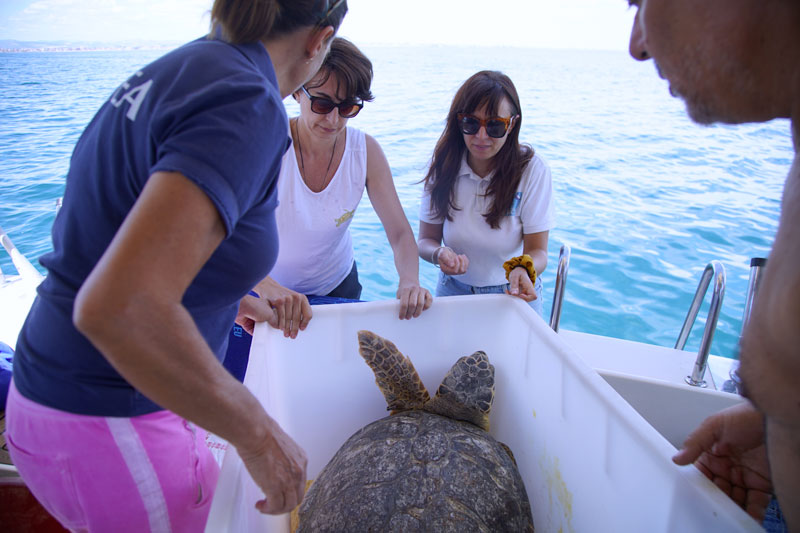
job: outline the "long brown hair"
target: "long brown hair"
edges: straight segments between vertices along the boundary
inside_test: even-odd
[[[480,71],[469,78],[457,91],[448,114],[446,126],[436,145],[429,169],[424,179],[425,187],[431,194],[432,211],[437,216],[452,220],[451,210],[461,209],[454,202],[454,190],[460,167],[466,148],[457,120],[458,113],[472,113],[483,106],[489,115],[496,115],[503,100],[507,99],[512,107],[512,115],[518,115],[503,146],[490,162],[494,174],[486,191],[486,195],[494,198],[488,213],[483,214],[486,221],[493,229],[499,228],[501,219],[509,212],[524,169],[535,153],[533,148],[526,144],[520,144],[519,135],[522,119],[522,113],[518,94],[512,81],[505,74],[495,71]]]
[[[337,0],[215,0],[211,12],[211,31],[212,35],[220,28],[223,39],[234,44],[241,44],[257,42],[277,37],[304,26],[334,26],[334,31],[338,29],[347,11],[347,2],[343,1],[340,5],[331,11]]]

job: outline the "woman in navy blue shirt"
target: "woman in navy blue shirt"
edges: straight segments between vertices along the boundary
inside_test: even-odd
[[[289,140],[283,99],[315,74],[348,7],[343,0],[215,0],[212,12],[212,34],[176,49],[133,74],[111,96],[84,131],[73,152],[63,204],[53,227],[53,251],[40,259],[49,272],[19,336],[7,412],[7,436],[12,459],[37,499],[69,530],[127,531],[199,531],[207,517],[219,469],[204,442],[205,428],[232,443],[266,497],[256,505],[264,513],[285,513],[301,502],[305,481],[306,456],[249,392],[220,366],[232,321],[277,321],[270,307],[244,295],[272,268],[277,252],[275,181]]]

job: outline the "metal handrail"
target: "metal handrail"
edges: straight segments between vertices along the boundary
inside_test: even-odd
[[[750,262],[750,273],[747,291],[745,301],[745,306],[743,314],[740,336],[742,335],[750,319],[754,302],[760,286],[762,269],[766,266],[767,259],[762,257],[753,257]],[[732,363],[729,373],[730,380],[726,380],[721,389],[728,392],[741,393],[741,381],[738,374],[739,363],[738,359]]]
[[[714,287],[705,327],[701,340],[697,358],[691,375],[686,377],[685,381],[692,386],[707,387],[704,377],[711,346],[725,292],[726,280],[726,274],[724,266],[718,261],[713,261],[706,266],[675,346],[675,349],[683,350],[695,321],[704,297],[713,278]]]
[[[550,319],[550,327],[556,332],[558,332],[567,278],[571,253],[569,245],[563,244],[560,250],[556,279],[555,283],[553,301]]]

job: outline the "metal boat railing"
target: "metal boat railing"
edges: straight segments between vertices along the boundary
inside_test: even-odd
[[[760,286],[762,269],[766,266],[767,258],[755,257],[750,260],[750,273],[747,291],[740,335],[744,332],[745,328],[749,322],[754,302]],[[723,383],[722,390],[728,392],[741,393],[741,381],[738,375],[739,362],[738,359],[732,365],[729,373],[730,379]]]
[[[705,387],[707,386],[704,376],[712,342],[725,292],[726,282],[726,274],[724,266],[718,261],[713,261],[706,266],[688,313],[675,345],[675,349],[683,350],[709,286],[713,280],[714,286],[704,331],[702,336],[698,353],[693,369],[692,374],[686,377],[685,381],[692,386]]]
[[[563,303],[571,252],[570,246],[563,244],[560,250],[552,306],[550,320],[550,327],[556,332],[558,332]]]
[[[674,348],[683,350],[696,320],[704,298],[712,281],[714,286],[705,326],[701,339],[697,357],[691,374],[684,379],[688,384],[699,387],[707,387],[704,375],[706,370],[712,342],[724,297],[726,285],[726,272],[723,264],[715,259],[706,266]],[[571,253],[570,247],[564,243],[560,249],[550,320],[550,326],[556,333],[559,329]],[[758,270],[765,263],[754,260],[751,264],[751,279],[745,311],[745,323],[748,318],[758,284]],[[734,375],[732,370],[732,380]]]

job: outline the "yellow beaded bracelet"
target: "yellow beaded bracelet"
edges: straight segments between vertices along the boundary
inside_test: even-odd
[[[503,264],[506,274],[506,279],[508,280],[512,270],[517,267],[522,267],[526,269],[532,283],[536,281],[536,272],[532,258],[527,253],[510,259]]]

